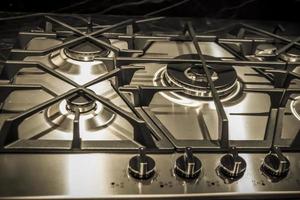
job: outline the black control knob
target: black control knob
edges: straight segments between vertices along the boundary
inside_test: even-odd
[[[184,155],[180,156],[176,161],[174,170],[176,174],[177,175],[182,178],[191,179],[197,178],[200,174],[202,169],[202,164],[200,160],[196,157],[193,155],[192,150],[189,146],[185,150],[185,151]]]
[[[146,155],[145,154],[145,150],[144,148],[140,148],[139,151],[139,155],[132,157],[129,162],[128,171],[131,176],[137,179],[147,179],[152,177],[155,173],[155,161],[150,157]]]
[[[288,159],[284,156],[278,147],[274,147],[271,151],[265,158],[263,163],[261,167],[261,170],[267,175],[273,177],[271,176],[278,177],[282,177],[286,176],[288,172],[290,167],[290,163]]]
[[[222,157],[220,161],[219,170],[220,173],[227,178],[233,179],[242,177],[244,173],[246,170],[246,163],[244,159],[238,155],[237,149],[235,147],[231,147],[230,150],[230,152]]]

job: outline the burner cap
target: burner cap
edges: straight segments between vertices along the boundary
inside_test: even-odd
[[[65,48],[65,54],[70,58],[81,61],[90,61],[94,60],[95,57],[102,57],[109,56],[107,55],[111,52],[109,50],[105,48],[95,44],[89,41],[86,41],[79,44],[77,44],[67,48]],[[110,41],[106,38],[102,36],[100,37],[97,38],[97,39],[107,43],[110,44]]]
[[[271,44],[261,44],[257,45],[255,52],[255,56],[260,57],[269,56],[276,55],[274,54],[277,49],[275,45]]]
[[[77,108],[78,110],[79,108],[79,112],[82,113],[88,112],[92,110],[96,109],[96,101],[93,99],[85,95],[76,94],[66,99],[67,104],[66,106],[67,110],[72,111],[70,112],[75,112]]]
[[[174,86],[185,88],[184,93],[198,97],[212,97],[208,84],[207,77],[201,64],[191,64],[182,63],[178,64],[168,64],[165,71],[165,78],[169,85]],[[221,97],[226,96],[231,93],[234,89],[236,85],[237,81],[237,76],[236,72],[232,66],[226,66],[218,64],[212,65],[207,65],[211,77],[214,83],[216,89],[218,93]],[[181,59],[198,59],[198,54],[187,54],[176,57],[176,58]],[[211,60],[216,59],[215,57],[205,56],[205,59],[209,59]]]
[[[275,51],[281,48],[282,46],[283,45],[276,46],[272,44],[259,44],[256,48],[255,52],[255,56],[261,60],[269,60],[276,59]],[[291,49],[279,55],[279,58],[287,62],[299,62],[300,60],[300,49],[295,48],[291,48]]]
[[[75,117],[75,113],[76,109],[79,109],[80,115],[80,126],[82,131],[87,133],[88,132],[93,132],[104,128],[112,122],[115,118],[116,114],[99,102],[83,94],[75,94],[70,97],[61,101],[56,103],[48,108],[46,112],[46,116],[47,122],[63,132],[71,132],[73,128],[73,121]]]

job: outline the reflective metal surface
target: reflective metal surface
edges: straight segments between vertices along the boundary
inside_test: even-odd
[[[256,198],[260,197],[267,198],[296,197],[300,197],[300,166],[299,153],[285,153],[291,164],[289,174],[282,180],[275,183],[261,173],[260,168],[266,154],[239,154],[245,159],[247,166],[245,173],[238,181],[227,183],[215,172],[223,155],[218,153],[204,154],[193,154],[201,160],[202,166],[202,171],[198,179],[193,181],[186,181],[176,176],[174,172],[175,160],[183,154],[176,153],[162,154],[150,154],[156,163],[155,168],[156,174],[149,180],[139,181],[129,176],[128,171],[128,163],[133,154],[98,153],[66,154],[34,154],[0,154],[0,197],[4,199],[11,198],[92,198],[115,199],[122,198],[135,199],[146,198],[153,199],[170,198],[200,198],[217,197],[230,199],[243,197]],[[218,140],[218,116],[213,101],[189,98],[170,92],[162,92],[155,95],[149,107],[154,114],[178,142],[184,140],[188,141],[208,139]],[[233,66],[237,73],[239,82],[237,93],[227,99],[222,100],[229,122],[229,140],[264,140],[270,105],[270,99],[267,94],[249,93],[242,93],[242,88],[272,87],[269,81],[262,77],[249,67]],[[18,128],[20,139],[43,140],[49,139],[71,141],[73,136],[71,120],[75,117],[67,108],[65,99],[23,121]],[[134,140],[133,129],[130,123],[121,117],[112,113],[97,101],[95,109],[82,115],[80,119],[80,135],[83,141],[96,140]],[[61,59],[62,51],[54,54],[36,57],[26,57],[27,61],[39,61],[80,84],[83,84],[107,72],[101,61],[88,66],[83,65],[78,61],[69,65],[68,57]],[[33,84],[37,82],[58,94],[68,91],[73,87],[48,74],[36,69],[24,69],[14,78],[15,83],[24,84]],[[17,91],[11,94],[4,104],[3,110],[14,111],[24,111],[53,97],[44,91],[38,90],[29,93],[22,91]],[[196,53],[191,42],[154,42],[147,52],[143,57],[168,57],[172,58],[183,54]],[[289,100],[285,112],[281,137],[285,139],[291,139],[295,138],[300,127],[299,119],[297,115],[299,102],[295,100]],[[151,86],[157,84],[157,72],[165,68],[165,64],[149,63],[141,64],[146,69],[137,71],[132,80],[132,85],[146,85]],[[114,91],[107,80],[90,87],[95,93],[100,95],[129,112],[125,103]],[[233,59],[232,55],[213,42],[200,42],[203,53],[212,56]],[[126,48],[126,43],[119,41],[111,41],[114,45]],[[6,118],[15,115],[9,114],[0,115],[0,126]],[[36,45],[28,44],[28,49],[37,49]],[[57,62],[56,66],[52,64],[54,56]],[[51,39],[54,45],[60,42]],[[13,143],[10,147],[18,146]]]
[[[208,87],[208,81],[202,65],[192,64],[182,64],[167,64],[166,68],[162,70],[161,74],[158,73],[158,76],[154,79],[161,79],[162,85],[167,85],[175,87],[179,87],[184,89],[183,93],[190,97],[190,98],[197,97],[204,99],[212,99],[212,94]],[[227,66],[214,64],[208,66],[209,71],[210,75],[218,94],[220,98],[224,98],[232,93],[236,90],[238,84],[237,77],[235,70],[232,66]],[[184,54],[174,58],[181,59],[196,59],[198,58],[197,54]],[[218,60],[217,58],[205,55],[206,59]]]
[[[155,115],[164,125],[175,138],[179,140],[201,140],[205,137],[213,139],[218,139],[218,124],[217,113],[213,101],[197,100],[181,96],[177,94],[161,93],[154,96],[150,106],[151,110]],[[249,93],[234,95],[238,98],[231,98],[223,104],[229,120],[229,136],[231,140],[263,140],[267,123],[268,115],[255,115],[255,113],[268,113],[270,106],[269,96],[267,94]],[[163,48],[167,45],[163,42],[156,42],[147,52],[156,52],[157,55],[163,54],[167,57],[174,57],[181,54],[196,53],[191,43],[168,42],[168,51]],[[272,87],[269,81],[259,76],[254,70],[249,67],[242,67],[234,66],[238,76],[245,84],[243,87],[259,87],[258,83],[252,86],[252,82],[261,83],[261,87]],[[135,75],[132,84],[154,85],[156,81],[155,75],[159,70],[165,67],[165,65],[153,64],[145,65],[145,71],[138,71]],[[200,42],[201,47],[203,50],[203,54],[218,57],[234,58],[225,50],[214,43]],[[179,121],[182,123],[177,123]]]
[[[79,60],[81,59],[76,60],[72,58],[66,54],[66,49],[63,48],[54,52],[49,55],[38,57],[31,58],[27,56],[26,60],[39,61],[48,66],[50,66],[55,69],[62,74],[80,84],[84,84],[108,72],[107,66],[101,61],[97,61],[89,59],[87,60]],[[47,46],[48,48],[56,45],[62,42],[60,40],[48,39],[49,38],[40,39],[39,37],[37,42],[35,37],[28,43],[27,48],[29,50],[35,50],[37,49],[42,50],[42,47]],[[126,48],[127,44],[124,42],[116,40],[112,40],[111,43],[116,46],[120,48]],[[111,52],[106,56],[113,57],[115,53]]]
[[[300,120],[300,96],[297,97],[292,101],[290,105],[292,106],[290,108],[294,116],[299,120]]]
[[[300,164],[297,154],[290,153],[286,155],[291,163],[291,168],[286,178],[277,183],[270,182],[267,177],[263,176],[259,169],[266,154],[240,154],[245,160],[248,166],[243,177],[237,181],[230,184],[225,184],[215,171],[222,155],[214,154],[195,154],[201,161],[203,165],[203,173],[198,180],[190,182],[184,180],[174,175],[174,164],[176,159],[183,154],[163,155],[149,155],[156,161],[156,174],[151,180],[143,181],[138,181],[130,177],[127,170],[129,160],[134,155],[130,154],[57,154],[52,155],[42,154],[36,154],[32,155],[24,154],[20,154],[0,155],[0,171],[6,173],[0,173],[0,177],[1,183],[0,192],[2,198],[19,196],[31,198],[39,196],[49,198],[98,198],[134,198],[138,199],[143,197],[156,198],[170,197],[175,194],[182,198],[193,197],[201,197],[206,198],[210,196],[233,199],[247,195],[254,198],[264,195],[266,198],[269,194],[274,199],[283,197],[275,193],[289,193],[295,196],[300,195],[300,176],[299,172]]]
[[[66,100],[62,101],[43,111],[34,115],[21,123],[19,127],[19,135],[20,139],[35,139],[44,140],[48,139],[57,140],[72,140],[73,123],[74,113],[68,111]],[[133,140],[133,129],[129,122],[119,116],[117,116],[98,102],[96,102],[97,105],[94,111],[82,114],[80,118],[80,131],[82,140]],[[42,71],[35,68],[25,68],[15,77],[15,83],[20,84],[34,84],[38,82],[45,87],[58,94],[71,90],[72,86]],[[16,91],[11,94],[4,103],[3,109],[10,111],[24,111],[53,97],[40,89],[29,93],[25,91]],[[53,66],[58,72],[79,83],[83,84],[96,78],[103,75],[102,71],[91,69],[90,62],[77,61],[71,60],[78,63],[77,68],[74,65],[70,66],[71,71],[78,69],[81,73],[70,73],[52,65],[50,61],[51,55],[36,57],[27,57],[26,60],[39,61],[48,66]],[[113,103],[120,106],[125,110],[129,111],[129,109],[119,96],[113,90],[108,80],[91,86],[90,89],[108,99]],[[27,48],[32,50],[41,49],[59,44],[58,40],[37,38],[28,43]],[[114,45],[126,48],[126,43],[117,41],[111,41]],[[11,144],[12,147],[18,144]]]
[[[116,115],[101,104],[101,103],[97,102],[94,109],[83,113],[80,116],[80,124],[82,127],[81,133],[82,131],[82,133],[90,131],[97,131],[104,127],[108,125],[112,122]],[[48,108],[47,111],[46,117],[48,122],[54,127],[56,127],[62,131],[71,132],[72,130],[73,125],[73,121],[75,117],[75,113],[68,110],[67,108],[67,104],[65,100],[63,100],[63,101]]]
[[[170,92],[160,93],[155,95],[150,105],[150,109],[174,137],[178,140],[202,140],[203,138],[218,139],[218,124],[217,115],[214,103],[209,100],[194,99]],[[268,94],[252,93],[242,93],[242,88],[261,87],[265,88],[272,87],[269,81],[259,75],[252,69],[246,66],[241,67],[237,66],[233,66],[237,72],[238,78],[244,83],[238,86],[238,90],[222,102],[229,120],[229,138],[232,140],[262,140],[264,139],[270,105],[270,100]],[[35,69],[24,69],[16,78],[16,83],[29,84],[33,84],[39,82],[46,87],[59,93],[65,92],[72,87],[52,76]],[[147,52],[144,56],[157,57],[163,56],[172,58],[182,54],[196,53],[190,42],[154,42]],[[48,94],[42,91],[34,91],[29,94],[24,95],[24,91],[17,91],[10,95],[4,105],[4,109],[9,110],[22,110],[27,109],[50,98]],[[40,132],[47,131],[55,132],[60,129],[48,128],[45,117],[48,114],[38,113],[21,124],[20,133],[20,137],[31,137]],[[156,85],[158,81],[156,78],[158,72],[167,66],[155,63],[143,64],[146,69],[137,71],[132,80],[132,85]],[[109,99],[117,105],[129,111],[125,104],[112,89],[109,82],[105,81],[90,87],[97,93]],[[287,138],[294,139],[300,126],[299,120],[296,114],[284,115],[282,138]],[[225,57],[233,60],[233,56],[216,44],[211,42],[199,42],[204,54],[216,57]],[[101,130],[108,134],[107,129],[109,130],[116,125],[118,130],[118,136],[132,138],[130,131],[132,128],[127,121],[117,116],[113,124]],[[58,71],[76,81],[78,80],[86,82],[94,77],[83,78],[80,74],[76,75]],[[69,138],[70,140],[71,135],[53,134],[47,134],[41,138]],[[288,101],[286,113],[297,113],[295,110],[295,101]],[[40,57],[28,57],[27,60],[38,60],[48,65],[52,66],[48,61],[48,56]],[[94,136],[90,135],[86,138],[108,138],[105,136]],[[113,41],[114,44],[126,45],[119,41]],[[111,117],[108,117],[106,121],[110,121]],[[112,135],[111,139],[117,138]],[[100,76],[95,74],[95,77]],[[26,96],[26,98],[20,98]]]
[[[297,49],[293,51],[289,51],[280,55],[280,58],[285,61],[290,62],[299,62],[300,60],[300,50]]]

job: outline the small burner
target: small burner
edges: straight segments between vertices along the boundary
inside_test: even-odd
[[[72,130],[74,117],[75,117],[75,113],[76,109],[79,109],[80,115],[80,124],[84,130],[88,132],[94,130],[98,130],[105,127],[113,121],[116,115],[111,110],[104,106],[99,102],[83,94],[76,94],[51,106],[47,109],[46,116],[48,122],[62,131],[69,132]]]
[[[282,47],[282,45],[276,46],[272,44],[259,44],[256,48],[255,53],[255,57],[262,61],[276,59],[276,57],[275,52]],[[296,48],[291,48],[291,49],[285,52],[280,54],[279,57],[281,59],[284,61],[289,62],[299,62],[300,60],[300,50]]]
[[[67,104],[66,108],[72,112],[75,112],[77,108],[81,114],[82,113],[83,113],[91,111],[96,109],[96,102],[95,100],[90,98],[86,96],[76,94],[76,95],[70,97],[66,100]]]
[[[94,57],[106,57],[111,52],[107,49],[103,48],[100,46],[88,41],[85,41],[85,42],[71,46],[72,47],[66,48],[64,50],[65,54],[70,58],[80,61],[92,61],[96,58]],[[109,44],[110,44],[110,41],[106,38],[102,36],[97,38],[99,40],[101,40]]]
[[[256,48],[255,52],[255,56],[260,57],[269,56],[276,55],[274,54],[277,49],[276,46],[275,46],[272,44],[259,44]]]
[[[54,68],[64,74],[64,75],[80,84],[83,84],[92,80],[98,77],[107,73],[108,71],[108,67],[105,63],[100,60],[95,60],[95,57],[102,57],[106,56],[109,57],[113,57],[114,53],[108,50],[103,48],[100,46],[88,41],[83,42],[72,46],[68,48],[61,49],[51,53],[49,59]],[[104,42],[110,43],[108,39],[101,37]]]
[[[300,62],[300,49],[294,48],[290,49],[290,50],[279,55],[279,57],[283,60],[287,62]]]
[[[202,64],[168,64],[164,73],[164,78],[168,85],[173,86],[181,87],[185,89],[184,93],[190,96],[197,97],[212,98],[212,96],[208,83],[206,75],[202,66]],[[220,97],[224,97],[230,94],[236,89],[237,85],[237,74],[232,66],[227,66],[215,64],[211,66],[207,66],[216,89]],[[176,57],[179,59],[198,59],[198,55],[194,54],[188,54]],[[212,60],[217,58],[206,56],[205,55],[205,59],[210,59]]]

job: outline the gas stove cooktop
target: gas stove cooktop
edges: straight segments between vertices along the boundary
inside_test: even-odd
[[[0,196],[4,198],[100,198],[111,199],[120,198],[129,199],[219,198],[223,199],[264,198],[300,198],[300,42],[299,35],[277,34],[278,28],[271,32],[243,23],[236,23],[206,34],[199,34],[193,22],[182,20],[177,32],[143,32],[143,24],[160,24],[165,18],[154,18],[135,20],[130,19],[108,25],[100,25],[91,20],[83,19],[86,25],[78,27],[60,17],[50,15],[44,17],[42,28],[20,31],[7,59],[1,62],[0,103]]]

